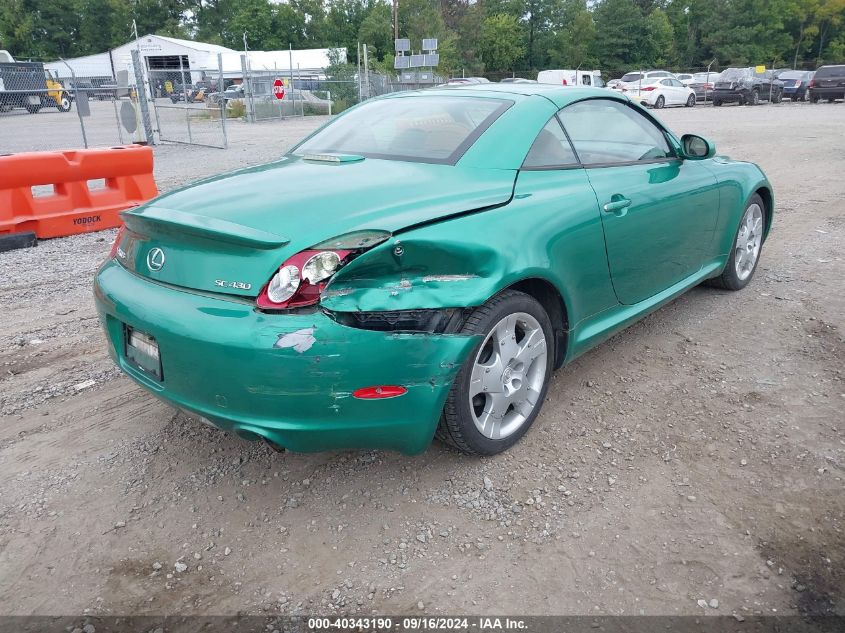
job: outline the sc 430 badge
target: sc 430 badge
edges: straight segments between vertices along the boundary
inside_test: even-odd
[[[229,281],[217,279],[214,283],[216,287],[237,289],[240,290],[251,290],[251,283],[236,281]]]

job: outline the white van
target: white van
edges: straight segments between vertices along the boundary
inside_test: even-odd
[[[563,70],[558,69],[539,71],[537,79],[538,83],[550,84],[566,86],[581,86],[604,87],[604,83],[599,70]]]

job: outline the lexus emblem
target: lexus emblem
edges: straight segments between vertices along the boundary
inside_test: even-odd
[[[165,263],[165,256],[164,252],[161,248],[155,247],[148,252],[146,259],[147,265],[150,271],[157,272],[161,270]]]

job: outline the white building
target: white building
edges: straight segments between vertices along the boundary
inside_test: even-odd
[[[61,79],[70,79],[74,74],[78,77],[91,78],[95,77],[113,79],[114,73],[111,57],[109,52],[91,55],[59,61],[44,64],[45,69],[56,72]]]
[[[237,51],[220,45],[149,34],[104,53],[48,63],[44,66],[57,72],[61,78],[69,78],[71,74],[68,65],[78,77],[116,77],[119,71],[131,69],[133,50],[139,50],[147,71],[160,71],[160,75],[184,72],[191,83],[204,78],[216,77],[219,71],[218,54],[222,57],[224,77],[228,79],[242,79],[242,51]],[[329,49],[305,49],[307,50],[248,51],[248,64],[251,71],[276,71],[287,74],[320,75],[329,64]],[[341,48],[341,62],[346,60],[346,50]]]

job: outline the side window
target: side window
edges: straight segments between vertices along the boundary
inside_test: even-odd
[[[596,164],[628,163],[643,160],[666,158],[673,156],[664,134],[661,129],[633,108],[621,102],[608,99],[591,99],[575,103],[565,108],[560,113],[562,122],[571,140],[580,162],[585,165]]]
[[[590,75],[583,75],[582,78],[582,84],[585,85],[591,85],[591,79]]]
[[[565,167],[577,165],[578,161],[570,144],[557,118],[553,116],[539,133],[527,155],[522,168],[542,168]]]
[[[672,84],[672,80],[668,79],[663,79],[660,83],[665,86],[671,86]]]

